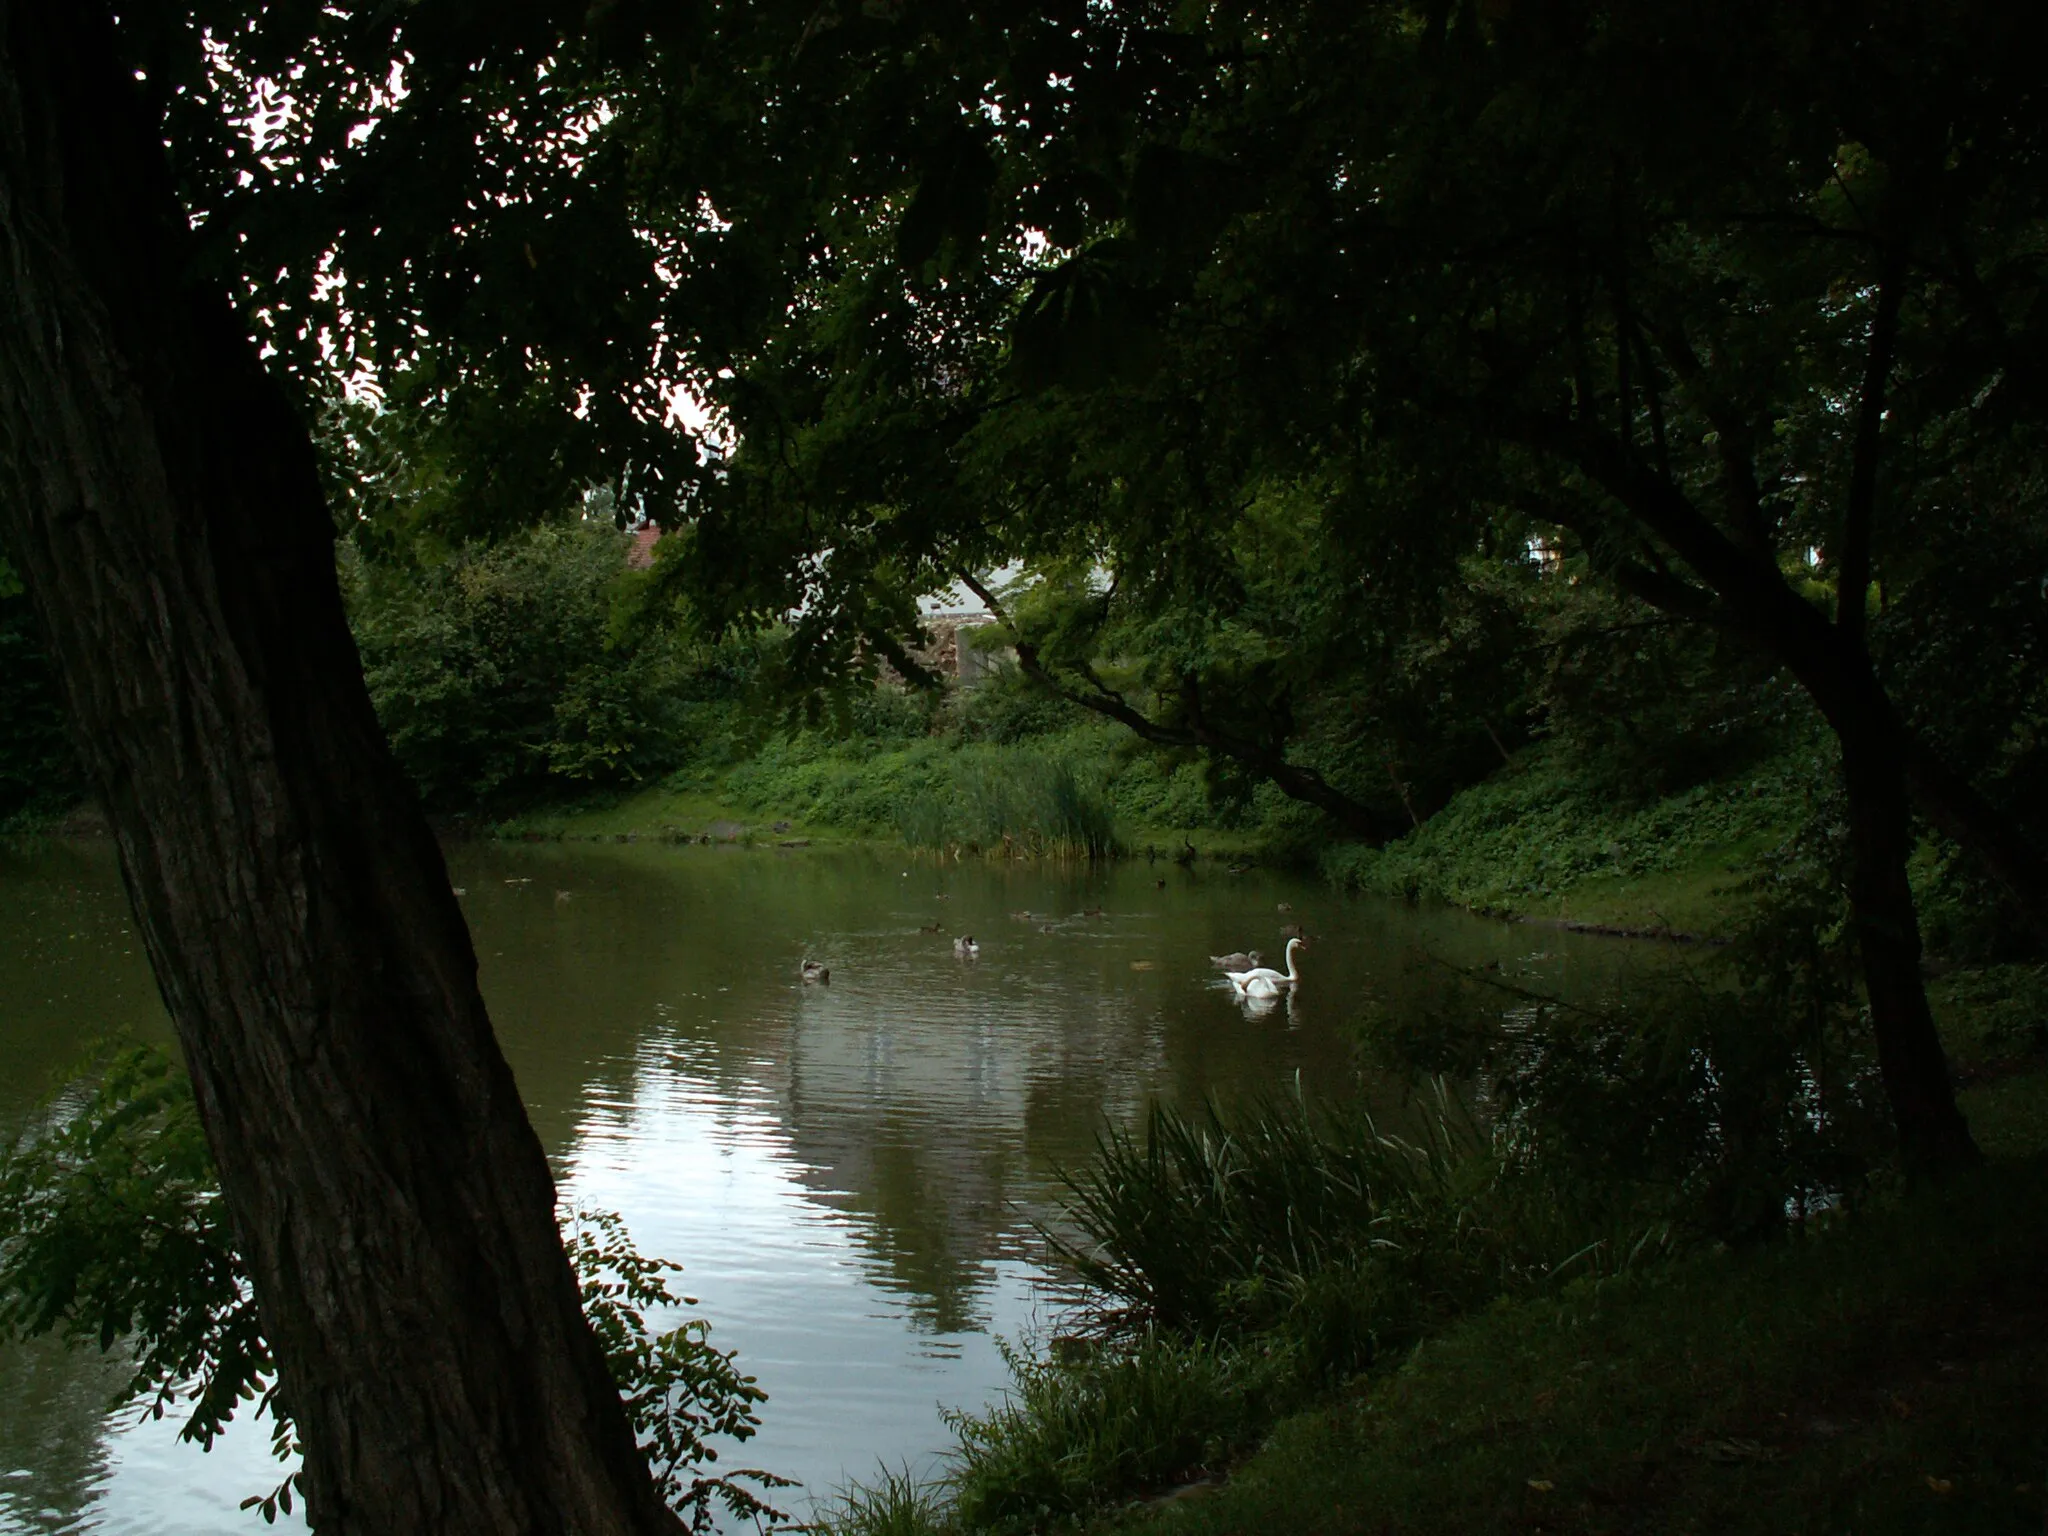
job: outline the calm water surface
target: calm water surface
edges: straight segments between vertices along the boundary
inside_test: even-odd
[[[1027,1333],[1050,1317],[1032,1222],[1051,1217],[1059,1168],[1085,1157],[1105,1124],[1131,1124],[1154,1098],[1185,1105],[1276,1091],[1359,1093],[1350,1027],[1368,1006],[1395,1007],[1430,974],[1418,956],[1485,964],[1567,991],[1595,984],[1618,964],[1615,944],[1336,897],[1304,878],[1136,863],[1099,871],[912,863],[899,856],[697,848],[476,844],[450,850],[497,1029],[567,1199],[623,1213],[639,1248],[683,1262],[682,1288],[769,1393],[762,1433],[724,1459],[802,1480],[783,1503],[798,1510],[880,1464],[926,1468],[947,1442],[940,1408],[984,1405],[1006,1379],[995,1340]],[[42,1342],[0,1351],[0,1533],[78,1531],[176,1536],[264,1530],[238,1503],[278,1480],[261,1427],[232,1433],[209,1455],[175,1442],[175,1426],[105,1413],[121,1364]],[[168,1040],[168,1027],[130,924],[110,846],[78,842],[0,853],[0,1132],[16,1124],[89,1038],[117,1027]],[[1288,921],[1314,937],[1294,1001],[1251,1015],[1206,965],[1208,953],[1253,946],[1277,957]],[[803,958],[831,967],[829,987],[800,983]],[[979,958],[956,960],[952,935],[977,936]]]

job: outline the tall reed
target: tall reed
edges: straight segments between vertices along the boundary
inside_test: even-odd
[[[963,1530],[1000,1536],[1034,1531],[1081,1516],[1110,1492],[1161,1487],[1199,1475],[1242,1441],[1249,1422],[1259,1419],[1266,1373],[1252,1357],[1228,1348],[1151,1333],[1122,1347],[1053,1363],[1006,1350],[1014,1383],[1003,1399],[982,1413],[948,1415],[957,1438],[952,1485],[955,1517]]]
[[[1005,852],[1027,857],[1100,859],[1112,856],[1121,849],[1108,792],[1098,775],[1085,772],[1066,756],[1010,749],[1002,751],[970,750],[959,753],[950,782],[940,789],[909,796],[897,810],[897,829],[911,847],[930,849],[962,847],[985,853]]]
[[[1541,1274],[1575,1249],[1575,1236],[1546,1215],[1546,1203],[1503,1181],[1489,1143],[1441,1092],[1412,1140],[1385,1133],[1362,1106],[1312,1106],[1298,1098],[1267,1103],[1227,1120],[1212,1106],[1195,1115],[1156,1105],[1138,1135],[1107,1131],[1088,1165],[1066,1174],[1068,1232],[1046,1232],[1056,1257],[1084,1290],[1083,1326],[1111,1341],[1157,1329],[1188,1339],[1254,1338],[1296,1351],[1310,1375],[1360,1369],[1385,1347],[1407,1343],[1432,1323]]]

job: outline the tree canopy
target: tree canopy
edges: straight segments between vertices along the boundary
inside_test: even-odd
[[[1485,608],[1485,562],[1515,564],[1534,540],[1650,612],[1736,636],[1797,680],[1843,741],[1873,870],[1903,861],[1905,775],[1924,813],[1987,861],[2039,927],[2048,928],[2048,864],[2014,816],[2037,766],[2001,697],[1964,724],[1945,697],[1915,698],[1911,636],[1961,632],[1989,575],[2003,653],[2034,653],[2037,627],[2017,595],[2048,566],[2027,479],[2040,403],[2041,137],[2031,15],[1985,4],[1772,7],[1734,0],[1677,13],[1605,5],[643,6],[523,7],[483,25],[457,9],[241,8],[126,31],[167,123],[200,248],[326,431],[338,507],[369,548],[400,530],[500,530],[596,485],[684,536],[666,587],[713,629],[796,617],[800,677],[909,669],[919,595],[1020,559],[1049,577],[1013,621],[1026,670],[1159,743],[1203,749],[1377,837],[1400,827],[1420,738],[1502,741],[1513,690],[1434,714],[1396,659]],[[1351,712],[1312,762],[1295,745],[1335,697]],[[1911,907],[1900,876],[1865,892],[1894,932]],[[1106,676],[1100,663],[1142,634],[1145,674]],[[1969,554],[1988,543],[2015,557],[1988,573]]]
[[[1418,753],[1497,753],[1516,713],[1503,591],[1540,580],[1538,551],[1619,607],[1594,621],[1704,636],[1673,679],[1756,666],[1794,680],[1836,736],[1848,809],[1848,896],[1886,1083],[1910,1164],[1940,1172],[1972,1158],[1920,983],[1911,808],[1971,850],[2048,932],[2040,802],[2044,198],[2039,17],[1989,0],[1630,7],[1594,0],[1238,5],[597,0],[395,6],[202,0],[172,9],[0,7],[0,253],[17,277],[0,315],[0,514],[58,668],[86,772],[109,806],[144,932],[194,1072],[197,1105],[308,1449],[309,1496],[340,1527],[425,1521],[465,1476],[501,1530],[582,1498],[620,1530],[661,1528],[555,1242],[545,1170],[491,1039],[445,871],[370,713],[330,559],[337,524],[373,559],[513,529],[600,488],[679,533],[654,585],[711,631],[790,620],[812,680],[907,663],[921,595],[1021,559],[1045,579],[1005,610],[1025,668],[1071,700],[1272,781],[1374,837],[1400,826]],[[513,1299],[389,1382],[341,1368],[384,1322],[379,1284],[451,1311],[483,1289]],[[449,1468],[408,1467],[398,1449],[423,1416],[444,1427]]]

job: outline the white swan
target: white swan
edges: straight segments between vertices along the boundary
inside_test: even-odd
[[[1271,1016],[1284,1004],[1289,1016],[1293,1013],[1295,1002],[1295,992],[1291,988],[1275,985],[1263,990],[1257,988],[1238,995],[1238,1000],[1247,1018],[1257,1019]]]
[[[1277,996],[1282,988],[1291,987],[1301,979],[1295,968],[1295,953],[1298,948],[1304,947],[1305,941],[1297,936],[1288,940],[1285,957],[1287,968],[1285,973],[1269,968],[1263,968],[1226,972],[1228,978],[1242,995],[1267,997]]]

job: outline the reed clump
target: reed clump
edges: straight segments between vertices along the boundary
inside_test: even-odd
[[[1156,1329],[1107,1348],[1046,1359],[1006,1350],[1014,1381],[1006,1398],[982,1413],[949,1415],[957,1440],[951,1516],[957,1529],[1010,1536],[1073,1520],[1101,1502],[1106,1492],[1169,1486],[1195,1478],[1243,1440],[1246,1423],[1262,1418],[1271,1376],[1252,1355],[1221,1341],[1188,1340]]]
[[[1590,1230],[1562,1213],[1576,1209],[1438,1089],[1395,1135],[1359,1105],[1313,1105],[1296,1096],[1226,1113],[1154,1107],[1136,1132],[1105,1131],[1087,1164],[1066,1173],[1063,1218],[1044,1235],[1078,1298],[1049,1354],[1008,1353],[1013,1383],[1004,1400],[983,1412],[952,1415],[956,1446],[942,1501],[925,1500],[911,1525],[879,1524],[870,1515],[909,1508],[888,1486],[835,1529],[856,1536],[893,1531],[1008,1535],[1066,1524],[1113,1500],[1174,1487],[1226,1464],[1289,1413],[1496,1298],[1528,1293],[1556,1274],[1621,1271],[1661,1246],[1662,1228]]]
[[[1610,1272],[1636,1261],[1666,1237],[1664,1225],[1610,1209],[1596,1221],[1584,1215],[1595,1203],[1565,1198],[1542,1168],[1516,1155],[1514,1145],[1479,1129],[1441,1085],[1411,1113],[1408,1134],[1393,1134],[1357,1104],[1314,1105],[1296,1097],[1226,1116],[1212,1106],[1193,1113],[1155,1106],[1138,1135],[1106,1131],[1088,1165],[1066,1174],[1065,1229],[1046,1233],[1057,1259],[1082,1290],[1078,1330],[1111,1350],[1156,1334],[1252,1350],[1279,1371],[1276,1380],[1305,1388],[1364,1369],[1473,1308],[1540,1283],[1561,1270]]]
[[[1106,859],[1123,850],[1109,790],[1100,771],[1083,767],[1069,757],[1049,752],[972,748],[957,753],[950,781],[905,797],[896,811],[896,828],[910,847],[933,851],[963,849],[971,852],[1037,858]]]

